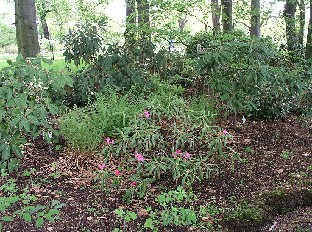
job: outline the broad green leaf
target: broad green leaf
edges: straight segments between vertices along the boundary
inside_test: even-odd
[[[11,151],[10,146],[9,144],[5,144],[2,151],[2,161],[6,161],[9,160],[9,159],[11,155]]]
[[[2,216],[2,221],[9,222],[15,221],[14,220],[14,218],[10,216],[4,216],[3,218]]]
[[[44,222],[44,219],[41,217],[37,218],[36,221],[35,226],[38,228],[42,226]]]
[[[23,213],[23,219],[27,222],[31,222],[32,219],[30,213]]]

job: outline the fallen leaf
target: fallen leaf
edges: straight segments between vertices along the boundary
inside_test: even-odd
[[[212,224],[213,223],[213,219],[212,221],[211,217],[202,217],[201,221],[202,220],[204,222],[206,222]]]
[[[140,217],[144,216],[148,216],[149,215],[147,211],[144,209],[140,209],[138,212],[138,216]]]
[[[284,169],[280,168],[282,169],[278,169],[277,171],[279,175],[280,174],[284,172]]]
[[[92,216],[85,218],[90,221],[94,218],[90,217]]]
[[[47,227],[47,231],[53,231],[53,227]]]

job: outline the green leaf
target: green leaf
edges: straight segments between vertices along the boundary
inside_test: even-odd
[[[4,144],[4,146],[2,152],[2,161],[6,161],[9,160],[9,159],[11,155],[10,145],[8,144]]]
[[[44,219],[41,217],[37,218],[36,221],[35,226],[38,228],[42,226],[44,222]]]
[[[23,219],[27,222],[31,222],[32,219],[30,213],[23,213]]]
[[[2,221],[9,222],[15,221],[14,220],[14,218],[10,216],[4,216],[3,218],[2,216]]]

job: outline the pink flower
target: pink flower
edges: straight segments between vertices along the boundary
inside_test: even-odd
[[[182,154],[181,150],[177,150],[176,149],[175,154],[181,155],[179,154]]]
[[[148,111],[144,111],[143,113],[146,118],[150,118],[150,112]]]
[[[184,153],[183,157],[186,159],[190,158],[191,154],[190,155],[187,151],[186,153]]]
[[[135,154],[135,158],[139,161],[144,161],[144,158],[142,154],[136,152]]]
[[[114,144],[114,140],[110,139],[112,138],[107,137],[105,140],[107,145]]]
[[[99,165],[98,164],[98,169],[101,170],[103,170],[104,169],[106,165],[104,163]]]
[[[119,176],[120,174],[121,176],[121,172],[117,169],[115,170],[114,171],[115,175]]]
[[[137,183],[138,182],[132,181],[134,182],[131,182],[130,186],[132,187],[136,187]]]
[[[224,130],[223,133],[223,135],[226,135],[230,133],[226,130]]]

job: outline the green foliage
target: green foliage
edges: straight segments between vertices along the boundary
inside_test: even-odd
[[[25,188],[20,192],[16,185],[16,181],[13,179],[7,179],[0,187],[0,189],[3,194],[0,198],[0,215],[5,215],[0,218],[0,229],[2,226],[2,224],[13,222],[17,218],[29,223],[34,222],[36,227],[39,228],[42,226],[45,221],[53,222],[56,220],[60,219],[59,214],[61,208],[65,205],[57,200],[53,200],[49,206],[44,206],[39,204],[35,204],[38,199],[35,195],[30,194],[29,189]]]
[[[187,226],[196,225],[198,219],[197,216],[197,212],[191,207],[177,207],[176,205],[181,203],[185,204],[185,203],[193,200],[196,196],[191,192],[186,192],[183,188],[179,186],[176,190],[170,191],[167,193],[162,193],[156,198],[156,202],[161,206],[161,210],[155,210],[149,213],[150,217],[145,221],[144,227],[152,229],[154,231],[157,229],[156,224],[160,224],[166,227],[170,225],[183,226]]]
[[[0,22],[0,48],[6,48],[4,47],[12,45],[16,43],[16,36],[14,28]]]
[[[252,226],[261,224],[265,217],[265,213],[264,209],[260,206],[255,204],[251,204],[246,202],[244,202],[239,204],[234,208],[232,209],[226,214],[225,219],[229,225],[229,226],[233,226],[233,228],[239,228],[241,229],[252,228]]]
[[[102,47],[102,43],[101,38],[97,32],[96,26],[92,26],[89,24],[85,25],[78,25],[76,29],[72,30],[70,29],[68,33],[64,39],[66,49],[64,53],[65,61],[70,63],[72,60],[77,67],[82,61],[88,64],[93,60],[97,53],[101,51]]]
[[[295,69],[288,67],[288,63],[283,60],[282,55],[269,39],[255,39],[234,31],[234,33],[214,36],[210,34],[206,34],[202,33],[195,36],[190,42],[187,49],[189,56],[194,57],[194,63],[197,67],[198,72],[213,91],[215,95],[225,102],[226,109],[233,113],[243,112],[254,117],[267,118],[272,118],[284,116],[294,108],[295,104],[306,90],[308,78],[304,75],[301,67]]]
[[[127,225],[129,222],[137,219],[137,214],[134,212],[126,210],[124,210],[120,208],[118,209],[116,209],[115,212],[116,216],[121,220],[122,220],[123,228],[126,232]],[[114,231],[123,231],[117,228],[115,228]]]
[[[49,116],[58,114],[57,107],[53,105],[49,97],[49,91],[52,89],[56,90],[61,89],[66,85],[72,85],[71,78],[61,74],[53,74],[48,71],[41,68],[41,60],[36,59],[24,61],[22,57],[18,56],[16,62],[10,62],[11,66],[3,69],[0,74],[1,81],[0,88],[0,148],[1,156],[0,163],[1,169],[6,169],[12,171],[18,167],[19,160],[22,156],[22,147],[26,140],[26,136],[37,137],[42,134],[46,139],[51,140],[48,135],[52,133],[56,134],[49,120]]]

